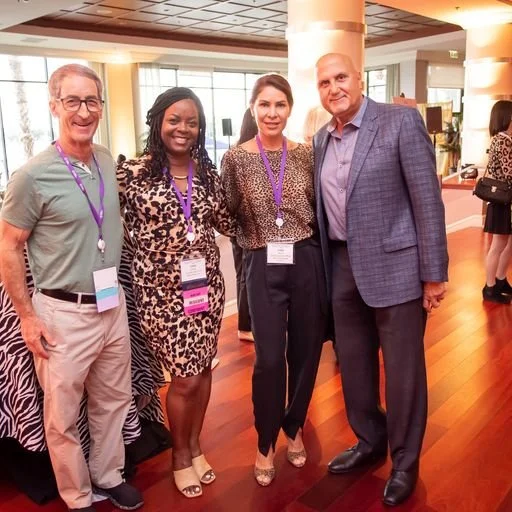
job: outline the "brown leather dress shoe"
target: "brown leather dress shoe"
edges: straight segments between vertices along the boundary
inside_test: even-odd
[[[391,475],[386,484],[383,496],[383,504],[390,506],[395,506],[400,504],[407,500],[414,491],[418,478],[419,470],[416,468],[409,471],[404,471],[392,470]]]
[[[369,452],[365,452],[361,450],[359,444],[357,444],[338,455],[328,463],[328,472],[335,474],[341,474],[346,473],[364,466],[368,466],[386,457],[387,453],[387,450],[376,450]]]

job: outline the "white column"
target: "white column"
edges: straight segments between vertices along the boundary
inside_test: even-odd
[[[134,157],[136,153],[136,142],[137,138],[135,120],[135,110],[134,99],[138,97],[135,90],[138,86],[138,82],[134,80],[136,68],[135,64],[105,64],[105,76],[107,95],[107,104],[110,133],[110,148],[112,155],[116,158],[118,154],[122,153],[129,158]]]
[[[295,105],[288,127],[288,133],[292,139],[302,139],[302,129],[306,113],[310,108],[319,104],[319,100],[314,77],[314,66],[319,57],[327,53],[334,52],[344,53],[351,57],[357,69],[364,71],[364,40],[365,30],[364,19],[365,7],[364,0],[288,0],[288,28],[287,32],[288,46],[288,78],[293,90]]]
[[[512,24],[481,26],[467,29],[465,72],[464,113],[462,139],[462,163],[473,163],[485,166],[487,161],[486,149],[489,145],[489,136],[488,127],[491,108],[497,100],[512,100]]]

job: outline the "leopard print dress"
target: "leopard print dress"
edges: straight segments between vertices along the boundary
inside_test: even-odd
[[[166,179],[149,178],[148,157],[142,157],[135,160],[128,160],[119,165],[117,173],[121,203],[127,224],[133,238],[135,249],[132,267],[134,293],[142,328],[150,346],[156,357],[172,376],[185,377],[196,375],[209,366],[217,350],[217,343],[224,306],[224,281],[219,266],[219,251],[216,245],[214,229],[229,236],[234,235],[234,221],[227,210],[219,177],[215,174],[212,190],[208,190],[197,175],[193,178],[192,213],[191,221],[196,237],[192,243],[186,239],[186,221],[178,198]],[[208,284],[209,310],[189,316],[184,314],[180,267],[182,258],[198,253],[206,258],[206,269]]]
[[[508,133],[504,132],[500,132],[491,139],[489,151],[489,159],[487,168],[487,172],[491,177],[508,183],[512,186],[512,136]],[[489,203],[487,207],[486,217],[484,225],[484,231],[489,233],[496,234],[508,235],[512,234],[512,223],[511,204],[505,205]]]

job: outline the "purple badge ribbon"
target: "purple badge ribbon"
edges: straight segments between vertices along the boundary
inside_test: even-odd
[[[167,167],[163,168],[162,173],[168,178],[179,201],[183,211],[187,225],[187,233],[186,237],[189,242],[195,241],[195,234],[193,231],[190,219],[191,219],[192,194],[194,166],[192,161],[190,161],[188,169],[187,190],[187,199],[184,198],[183,195],[177,186]]]
[[[274,177],[269,161],[264,149],[259,135],[256,135],[256,142],[272,188],[277,211],[276,223],[279,228],[283,225],[283,216],[281,210],[284,178],[287,155],[287,141],[285,137],[283,137],[282,150],[282,154],[280,164],[280,169],[277,183]]]
[[[58,141],[56,141],[55,146],[59,154],[75,181],[87,200],[90,210],[97,225],[99,231],[98,248],[103,254],[105,250],[105,242],[103,238],[102,227],[104,219],[104,204],[105,186],[100,166],[94,154],[92,156],[98,172],[100,181],[99,188],[100,205],[99,210],[96,209],[89,196],[83,182],[73,166],[68,156],[64,152]]]

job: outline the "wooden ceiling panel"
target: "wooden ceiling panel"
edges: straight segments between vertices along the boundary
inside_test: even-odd
[[[223,17],[223,14],[210,11],[198,10],[190,10],[181,15],[183,17],[193,19],[199,22],[202,21],[210,21],[214,19]]]
[[[184,27],[194,25],[198,24],[197,23],[196,21],[178,16],[170,16],[168,17],[162,18],[157,22],[159,23],[171,25],[175,25],[180,27]]]
[[[90,5],[90,3],[87,3],[83,2],[85,3],[74,4],[74,5],[63,8],[62,11],[77,11]]]
[[[132,12],[126,9],[121,9],[117,8],[98,5],[93,5],[81,9],[77,12],[86,14],[102,16],[110,18],[114,18]]]
[[[230,2],[216,2],[214,5],[208,6],[204,8],[204,10],[228,14],[234,14],[243,12],[249,9],[248,6]]]
[[[191,9],[195,9],[213,5],[218,2],[210,0],[166,0],[168,4],[177,6],[184,7]]]
[[[166,15],[167,16],[178,15],[190,11],[189,9],[181,7],[174,6],[166,4],[153,4],[152,6],[146,7],[140,10],[143,12]]]
[[[65,22],[64,26],[70,22],[72,22],[75,24],[96,24],[107,19],[105,16],[99,16],[91,15],[83,13],[75,12],[71,12],[59,17],[58,19],[59,23]]]
[[[231,38],[234,45],[258,48],[259,41],[266,41],[260,48],[268,48],[268,41],[272,41],[275,49],[286,50],[287,44],[285,35],[287,20],[287,1],[282,0],[105,0],[89,0],[41,18],[30,21],[29,24],[89,31],[92,26],[115,26],[117,34],[130,36],[133,30],[147,38],[160,37],[155,32],[167,31],[168,35],[178,33],[180,38],[186,38],[191,41],[200,34],[207,34],[201,39],[210,41],[216,38]],[[385,39],[390,42],[437,34],[459,29],[456,26],[390,7],[367,1],[365,9],[367,30],[366,45]]]
[[[280,2],[275,2],[275,0],[235,0],[231,3],[234,3],[251,7],[259,7],[268,6],[271,4],[278,3]]]
[[[132,11],[118,17],[124,19],[135,21],[148,23],[148,28],[150,28],[152,23],[162,20],[163,16],[159,14],[154,14],[138,11]]]
[[[146,8],[150,7],[154,4],[152,2],[144,0],[103,0],[99,5],[109,7],[114,7],[131,10],[137,10]]]
[[[243,15],[246,16],[258,19],[266,19],[268,18],[276,15],[276,12],[271,11],[267,9],[259,8],[253,8],[243,12]]]
[[[249,18],[244,16],[236,15],[224,15],[218,20],[220,21],[227,24],[232,25],[242,25],[253,22],[254,20],[253,18]]]

